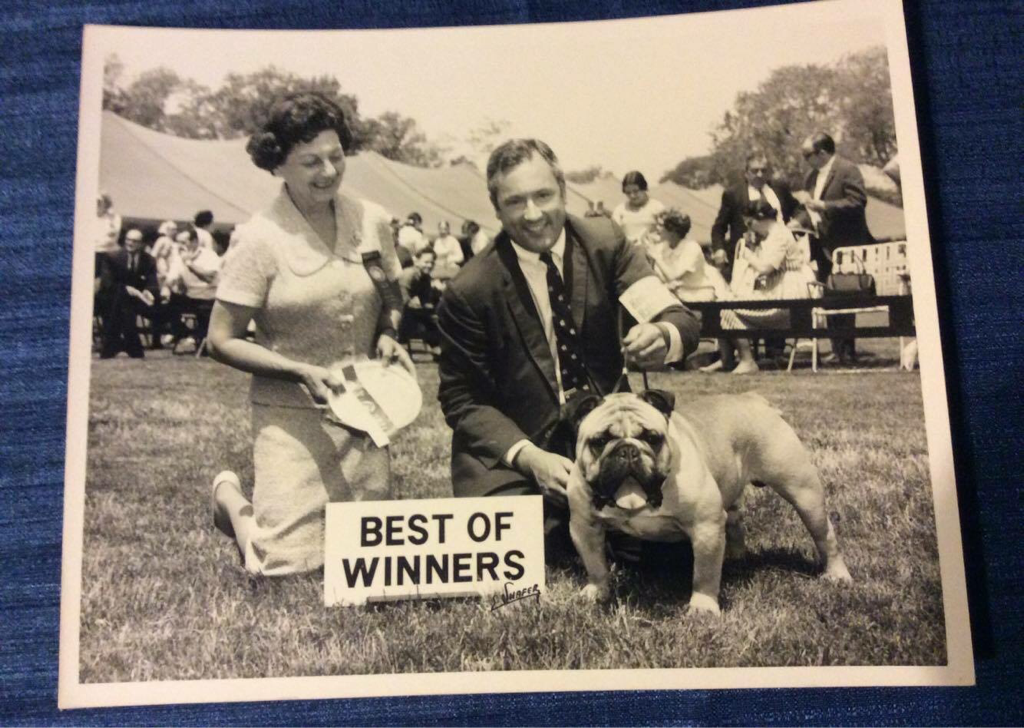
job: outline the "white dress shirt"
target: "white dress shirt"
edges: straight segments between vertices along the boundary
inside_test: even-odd
[[[518,260],[520,268],[527,282],[536,309],[540,318],[553,360],[560,404],[565,404],[565,394],[562,388],[559,360],[547,282],[547,267],[538,253],[527,250],[510,239]],[[683,347],[680,334],[676,328],[668,324],[660,323],[657,326],[668,333],[669,345],[665,360],[666,364],[678,361],[682,356]],[[566,235],[564,226],[555,244],[549,251],[560,276],[564,274],[564,256],[566,245]],[[530,440],[524,439],[513,444],[506,453],[504,460],[510,466],[519,452]],[[576,274],[583,275],[586,271],[580,271]]]
[[[433,242],[433,248],[436,258],[436,264],[438,268],[450,267],[461,265],[464,261],[464,254],[457,238],[449,234],[450,235],[440,236]]]
[[[765,197],[770,205],[776,210],[776,220],[780,222],[784,221],[781,202],[776,194],[769,184],[766,181],[761,188],[764,191]],[[748,185],[748,198],[752,201],[760,200],[760,191],[752,185]]]
[[[827,180],[836,155],[832,155],[824,166],[818,170],[813,197],[816,200],[820,200],[823,193],[825,184]]]

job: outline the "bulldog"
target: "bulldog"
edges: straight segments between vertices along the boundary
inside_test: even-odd
[[[739,511],[740,499],[747,484],[767,485],[793,505],[814,540],[827,580],[851,582],[832,524],[826,514],[823,488],[810,456],[791,427],[762,396],[752,393],[704,397],[687,403],[685,410],[675,412],[672,394],[649,389],[641,394],[623,393],[578,399],[569,418],[576,431],[576,459],[566,487],[570,511],[570,534],[589,576],[582,594],[595,601],[609,598],[609,571],[605,547],[605,531],[610,528],[645,540],[676,541],[686,538],[691,541],[694,557],[691,609],[719,614],[719,588],[724,557],[736,558],[744,553],[743,534]]]

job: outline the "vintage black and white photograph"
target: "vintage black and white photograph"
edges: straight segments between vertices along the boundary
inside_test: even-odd
[[[85,28],[75,234],[61,640],[61,706],[503,691],[852,685],[971,684],[973,672],[937,310],[927,222],[902,7],[895,1],[806,3],[748,10],[597,22],[394,30],[240,31],[94,26]]]

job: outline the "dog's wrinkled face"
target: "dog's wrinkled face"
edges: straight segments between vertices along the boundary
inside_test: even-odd
[[[597,510],[610,505],[628,511],[638,511],[648,505],[658,507],[661,503],[661,486],[668,474],[671,461],[671,450],[667,441],[669,418],[673,404],[671,395],[653,390],[638,395],[629,393],[612,394],[595,406],[579,422],[576,450],[576,460],[584,479],[593,490],[593,503]]]

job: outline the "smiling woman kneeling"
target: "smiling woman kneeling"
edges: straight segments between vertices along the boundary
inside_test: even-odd
[[[235,538],[249,572],[276,575],[308,571],[322,566],[324,510],[327,502],[390,499],[390,451],[376,446],[368,436],[324,419],[324,405],[330,392],[342,384],[332,368],[340,362],[373,355],[396,361],[414,375],[413,363],[395,338],[398,315],[386,290],[396,282],[400,267],[392,240],[389,214],[374,204],[339,193],[345,166],[345,149],[352,141],[341,108],[320,94],[306,93],[285,98],[274,106],[264,127],[250,139],[247,149],[254,163],[284,181],[272,204],[237,229],[237,243],[225,259],[210,324],[208,343],[214,359],[253,374],[251,390],[253,451],[255,479],[251,504],[244,496],[237,476],[228,470],[215,477],[212,490],[215,525],[226,534]],[[246,340],[247,328],[255,320],[256,342]]]

